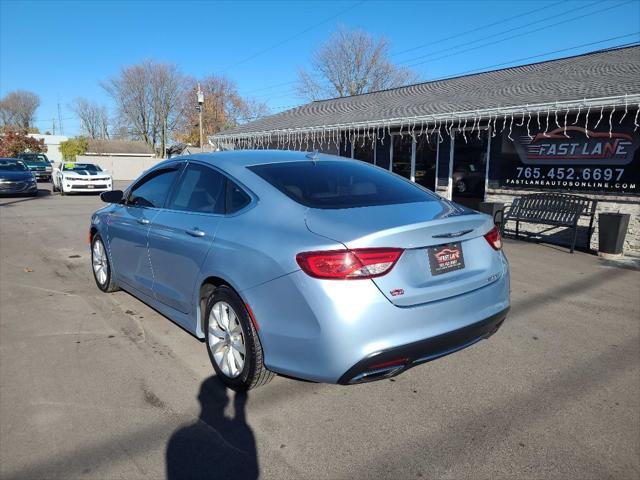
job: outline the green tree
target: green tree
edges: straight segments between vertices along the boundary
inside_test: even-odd
[[[60,143],[59,148],[62,155],[65,160],[70,161],[75,161],[76,156],[85,154],[88,148],[88,142],[86,138],[82,137],[76,137]]]

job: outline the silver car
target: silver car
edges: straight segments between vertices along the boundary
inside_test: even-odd
[[[313,153],[263,150],[226,152],[179,157],[156,165],[124,191],[104,192],[101,198],[111,204],[93,214],[90,229],[92,267],[97,285],[103,292],[125,289],[204,341],[216,374],[230,387],[246,390],[266,383],[276,373],[312,381],[351,384],[381,379],[466,347],[493,334],[501,326],[509,308],[509,265],[501,249],[501,238],[490,217],[455,204],[399,176],[360,161]]]

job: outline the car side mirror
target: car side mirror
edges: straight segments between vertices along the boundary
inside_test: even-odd
[[[103,202],[108,203],[117,204],[122,203],[123,199],[123,191],[119,190],[111,190],[113,191],[108,191],[101,193],[100,197]]]

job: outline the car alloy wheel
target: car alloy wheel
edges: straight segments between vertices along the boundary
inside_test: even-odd
[[[113,282],[111,272],[109,260],[104,244],[99,235],[96,234],[92,241],[91,254],[92,267],[94,278],[99,289],[105,292],[112,292],[118,290],[118,286]]]
[[[244,367],[246,352],[244,336],[238,316],[232,307],[227,302],[219,301],[213,305],[209,315],[208,344],[214,360],[221,371],[229,378],[236,378],[241,374]]]
[[[109,272],[109,267],[107,261],[106,255],[102,241],[98,240],[93,244],[92,255],[92,262],[94,273],[96,279],[100,285],[105,285],[107,281]]]
[[[266,384],[273,378],[274,374],[265,367],[263,360],[263,351],[257,331],[244,302],[229,286],[222,285],[213,289],[208,295],[204,318],[204,330],[206,337],[206,344],[209,357],[219,379],[230,388],[241,391],[251,389]]]

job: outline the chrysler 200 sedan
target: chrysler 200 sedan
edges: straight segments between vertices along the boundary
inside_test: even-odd
[[[352,384],[392,377],[412,367],[462,349],[493,334],[501,326],[509,308],[509,267],[501,248],[501,238],[490,217],[450,202],[395,174],[360,161],[314,153],[263,150],[225,152],[179,157],[160,163],[137,179],[125,192],[115,190],[101,195],[109,205],[93,214],[90,229],[92,267],[98,288],[108,293],[122,287],[204,341],[218,378],[234,389],[247,389],[262,385],[278,374],[319,382]]]

